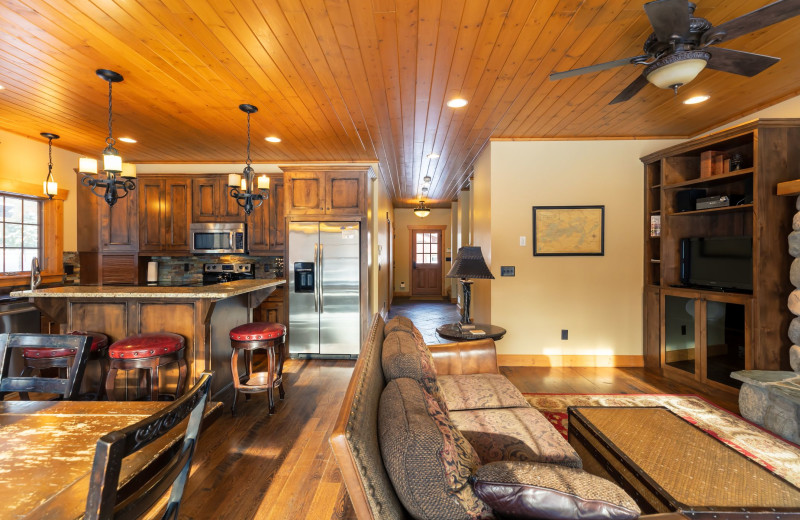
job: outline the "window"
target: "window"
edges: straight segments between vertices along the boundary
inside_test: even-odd
[[[0,223],[2,227],[2,253],[0,257],[2,264],[2,272],[6,274],[29,271],[33,257],[41,256],[41,226],[42,219],[41,202],[37,200],[9,195],[0,195]]]
[[[416,232],[416,262],[419,264],[435,264],[439,263],[438,256],[438,232]]]

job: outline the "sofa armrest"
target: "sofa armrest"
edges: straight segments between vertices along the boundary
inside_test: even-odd
[[[461,375],[485,373],[499,373],[497,362],[495,345],[493,339],[482,339],[473,341],[428,345],[433,358],[436,370],[438,375]]]

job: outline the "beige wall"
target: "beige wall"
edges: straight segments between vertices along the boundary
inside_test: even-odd
[[[394,255],[395,262],[394,279],[394,293],[410,293],[411,281],[410,258],[410,235],[408,226],[440,225],[446,227],[443,237],[444,257],[450,256],[450,209],[433,208],[428,216],[424,218],[417,217],[410,208],[395,208],[394,213],[395,240]],[[443,276],[450,270],[451,262],[445,262],[443,266]],[[448,285],[443,277],[443,294],[447,294]],[[401,288],[401,282],[405,282],[405,286]]]
[[[48,166],[48,148],[47,141],[43,138],[31,139],[0,130],[0,178],[6,178],[34,184],[41,186],[47,176]],[[54,140],[53,153],[53,174],[60,189],[69,189],[69,194],[64,203],[64,251],[77,251],[76,203],[77,175],[74,170],[78,164],[79,154],[61,149],[56,147]]]
[[[494,200],[495,182],[502,178],[514,179],[511,177],[500,177],[494,165],[495,155],[494,144],[490,144],[477,160],[474,165],[474,170],[470,193],[470,226],[471,244],[466,244],[480,247],[486,264],[491,268],[493,264],[492,235],[493,229],[499,234],[504,234],[508,232],[510,223],[500,219],[495,220],[493,209],[495,204]],[[471,315],[475,322],[482,323],[492,323],[493,314],[491,293],[494,280],[476,279],[472,287]],[[500,274],[493,271],[495,278]],[[504,200],[500,205],[508,204]]]
[[[389,242],[388,222],[392,222],[394,218],[391,200],[383,183],[380,174],[374,181],[370,181],[368,187],[368,198],[369,202],[367,220],[370,240],[368,248],[370,252],[369,267],[369,315],[373,316],[376,312],[380,312],[384,315],[388,311],[391,300],[391,294],[389,286],[389,273],[391,268]],[[374,167],[374,171],[379,172],[377,163]]]

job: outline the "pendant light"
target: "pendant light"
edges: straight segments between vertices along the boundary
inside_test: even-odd
[[[52,139],[60,139],[60,136],[55,134],[43,132],[39,135],[48,139],[49,155],[48,174],[43,184],[43,190],[45,195],[51,200],[58,192],[58,186],[52,174],[53,163],[52,158]]]
[[[423,200],[419,200],[419,205],[413,210],[414,214],[418,217],[423,218],[427,217],[431,212],[430,208],[426,207]]]
[[[132,179],[136,177],[135,165],[122,163],[122,158],[114,147],[116,141],[113,137],[112,128],[112,84],[123,81],[122,75],[108,69],[98,69],[95,74],[108,83],[108,136],[106,140],[106,146],[102,152],[103,158],[103,166],[102,171],[107,175],[105,179],[94,177],[98,172],[97,160],[89,158],[79,158],[79,171],[83,176],[80,182],[96,195],[103,198],[109,206],[113,206],[117,200],[126,196],[135,189],[135,184]],[[117,179],[117,174],[121,174],[122,179]],[[99,187],[102,191],[97,191]]]
[[[239,206],[243,208],[247,216],[256,208],[260,206],[269,197],[270,179],[265,174],[256,179],[254,170],[251,166],[250,146],[251,142],[250,137],[250,115],[258,111],[258,108],[253,105],[247,104],[240,104],[239,109],[247,114],[247,152],[246,165],[242,174],[228,174],[228,183],[230,190],[230,196],[234,198]],[[257,182],[257,187],[253,184]],[[258,189],[257,194],[254,189]]]

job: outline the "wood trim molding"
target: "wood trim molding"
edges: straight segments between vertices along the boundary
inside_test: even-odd
[[[644,367],[644,355],[638,355],[522,355],[498,354],[497,365],[502,366],[558,367]]]
[[[393,293],[393,297],[407,298],[411,296],[409,291],[396,291]]]
[[[21,195],[42,199],[46,201],[47,197],[43,195],[42,184],[31,183],[3,177],[0,181],[0,191],[5,192],[10,194]],[[69,193],[68,189],[58,188],[58,194],[53,197],[53,200],[62,200],[66,199]]]
[[[407,227],[409,231],[420,230],[440,230],[444,233],[448,226],[446,225],[421,225],[409,224]]]

